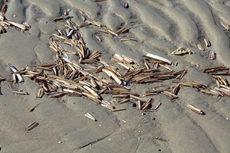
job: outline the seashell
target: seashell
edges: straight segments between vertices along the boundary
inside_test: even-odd
[[[13,74],[13,78],[14,76],[15,78],[15,81],[17,76],[17,83],[20,83],[24,81],[23,77],[20,75],[22,74],[16,73],[16,77],[15,77],[15,74]],[[9,64],[8,65],[13,72],[15,73],[16,72],[18,71],[13,65]]]
[[[214,60],[216,57],[216,55],[214,51],[209,51],[208,54],[208,58],[212,60]]]
[[[171,61],[168,60],[168,59],[161,57],[160,56],[149,53],[147,53],[146,56],[147,57],[155,59],[161,61],[165,62],[171,65]]]
[[[129,6],[127,2],[124,2],[124,6],[123,4],[124,8],[128,8]]]
[[[190,104],[188,104],[187,107],[191,109],[193,111],[199,114],[200,115],[204,115],[204,112],[201,110]]]
[[[202,46],[201,44],[197,44],[197,48],[202,51],[206,51],[205,50]]]
[[[230,31],[230,28],[228,24],[224,24],[222,21],[221,24],[227,31]]]
[[[210,47],[211,46],[211,42],[209,40],[205,39],[204,40],[206,47]]]
[[[91,114],[87,113],[86,112],[85,116],[94,121],[97,121]]]

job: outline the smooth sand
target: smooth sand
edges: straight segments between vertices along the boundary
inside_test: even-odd
[[[25,77],[25,83],[16,84],[5,81],[1,84],[2,95],[0,95],[0,153],[38,153],[91,152],[130,153],[134,152],[147,153],[153,152],[192,153],[214,153],[218,152],[228,153],[230,149],[230,121],[226,118],[230,118],[230,97],[226,96],[219,98],[203,94],[193,88],[183,87],[179,92],[177,100],[171,100],[163,95],[151,96],[154,98],[153,107],[161,101],[162,104],[157,112],[149,112],[144,115],[129,103],[120,105],[116,103],[117,108],[128,108],[124,111],[112,112],[83,97],[65,97],[54,99],[45,96],[40,99],[36,98],[38,87],[36,83]],[[0,41],[0,74],[9,81],[12,75],[7,64],[11,63],[19,69],[28,64],[29,68],[42,63],[55,63],[54,53],[47,47],[52,33],[57,33],[57,29],[64,28],[64,23],[54,23],[53,19],[60,16],[66,8],[72,10],[70,14],[74,16],[73,20],[79,24],[83,23],[78,10],[86,11],[94,21],[102,21],[109,29],[117,30],[124,26],[131,27],[128,36],[135,37],[137,41],[121,42],[105,34],[99,34],[104,41],[100,42],[95,38],[98,28],[93,26],[83,27],[80,31],[91,51],[99,50],[102,54],[101,59],[117,67],[116,62],[109,60],[113,53],[123,54],[143,65],[143,54],[152,53],[167,58],[173,62],[171,68],[175,70],[189,69],[182,81],[197,81],[211,87],[215,86],[215,80],[200,71],[205,68],[224,65],[230,67],[229,33],[220,25],[221,21],[230,25],[230,2],[226,0],[222,1],[218,0],[129,0],[129,8],[122,7],[125,0],[109,0],[101,2],[93,2],[93,0],[29,0],[25,1],[9,0],[6,18],[19,22],[27,21],[32,28],[24,33],[14,29],[7,29],[7,33],[1,34]],[[150,83],[143,85],[130,84],[131,90],[143,94],[145,90],[151,90],[154,86],[163,85],[172,85],[171,80],[160,83]],[[188,47],[197,54],[192,55],[174,56],[169,54],[180,46]],[[200,43],[204,45],[203,38],[208,38],[211,42],[212,46],[204,51],[197,50],[196,44]],[[194,113],[185,106],[190,103],[203,110],[206,114],[202,116]],[[24,128],[33,121],[40,123],[37,127],[27,133]],[[207,59],[208,50],[215,50],[217,57],[215,61]],[[28,91],[30,95],[14,95],[10,90],[21,90]],[[83,115],[90,112],[98,121],[94,122]],[[38,103],[42,103],[32,112],[28,111]],[[111,96],[105,95],[104,100],[112,100]],[[156,140],[153,136],[161,138],[167,141]],[[222,77],[229,80],[229,76]],[[125,72],[120,66],[121,72]]]

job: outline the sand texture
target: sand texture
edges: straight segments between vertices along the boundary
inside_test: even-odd
[[[24,32],[11,28],[7,29],[6,33],[0,35],[0,74],[6,80],[1,82],[0,109],[0,153],[88,153],[92,152],[97,153],[105,152],[114,153],[154,153],[158,152],[169,153],[229,153],[230,149],[230,104],[230,96],[217,97],[205,94],[192,87],[182,87],[177,95],[179,99],[172,100],[162,94],[144,97],[146,99],[153,98],[152,108],[160,102],[163,103],[156,112],[143,112],[139,110],[130,102],[122,104],[115,103],[116,108],[126,108],[126,110],[113,112],[95,103],[83,96],[79,97],[64,96],[60,98],[49,98],[46,94],[41,98],[37,98],[38,85],[31,79],[24,77],[24,83],[15,83],[7,81],[12,79],[12,73],[9,68],[8,64],[12,64],[19,69],[27,67],[32,70],[34,65],[55,63],[55,53],[49,49],[49,42],[53,33],[58,34],[57,30],[66,28],[63,22],[55,23],[53,19],[61,16],[66,9],[71,9],[70,15],[73,16],[72,20],[80,25],[84,23],[78,11],[83,11],[89,14],[91,21],[99,21],[107,26],[107,28],[116,31],[123,27],[130,27],[129,32],[123,34],[136,40],[122,42],[109,35],[97,32],[98,27],[90,25],[79,29],[90,51],[100,51],[102,60],[116,67],[122,74],[126,71],[110,58],[115,53],[129,57],[136,61],[140,66],[144,65],[143,56],[147,53],[155,54],[168,59],[173,63],[169,67],[176,71],[187,68],[187,73],[181,81],[197,81],[209,87],[216,86],[215,79],[201,71],[207,67],[223,66],[230,67],[230,53],[229,32],[221,26],[220,22],[230,25],[230,0],[224,0],[106,0],[98,3],[91,0],[8,0],[7,4],[8,8],[5,17],[19,23],[26,22],[32,27]],[[135,84],[131,83],[127,86],[142,96],[145,91],[161,85],[175,86],[170,79],[157,83]],[[190,49],[194,54],[179,56],[169,54],[180,46]],[[191,104],[203,110],[206,115],[199,115],[186,108],[187,104]],[[40,124],[29,132],[24,129],[33,121]],[[209,49],[216,53],[216,60],[211,60],[207,58]],[[10,91],[16,91],[20,90],[27,91],[30,95],[16,95]],[[96,123],[85,116],[86,112],[91,114],[97,119]],[[210,40],[212,47],[205,47],[204,38]],[[103,99],[109,101],[113,100],[112,96],[103,94]],[[199,42],[206,50],[201,52],[197,47]],[[66,49],[74,51],[73,47],[66,45],[62,45]],[[40,103],[32,113],[28,111],[38,103]],[[123,8],[123,2],[128,2],[129,8]],[[221,75],[221,77],[230,81],[229,75]],[[78,56],[71,56],[71,59],[78,61]],[[105,78],[110,79],[101,72],[97,76],[101,75]],[[96,35],[100,36],[101,42],[96,39]],[[5,2],[1,0],[1,5]]]

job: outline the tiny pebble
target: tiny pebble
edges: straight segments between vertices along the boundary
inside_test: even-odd
[[[75,104],[75,102],[72,103]]]
[[[158,149],[158,151],[161,151],[161,149]]]
[[[13,17],[17,17],[17,15],[13,15]]]
[[[62,141],[58,141],[59,144],[63,142]]]
[[[145,114],[145,113],[141,113],[142,116],[147,114]]]
[[[157,118],[153,117],[152,120],[155,120]]]
[[[229,120],[229,118],[226,118],[226,120]]]

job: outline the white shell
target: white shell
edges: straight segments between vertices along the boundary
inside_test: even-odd
[[[71,62],[68,58],[64,57],[61,58],[68,63],[72,63]]]
[[[120,55],[116,53],[114,53],[114,57],[120,61],[123,61],[123,57]]]
[[[18,81],[16,82],[20,83],[24,81],[23,76],[22,78],[21,74],[17,73],[16,75],[18,79]],[[8,65],[10,68],[14,73],[18,71],[13,65],[9,64]],[[13,79],[16,81],[15,75],[13,73]]]
[[[91,114],[87,113],[84,115],[94,121],[96,121],[96,120]]]
[[[138,100],[137,103],[137,109],[140,110],[141,108],[141,103],[140,102],[142,101]]]
[[[148,53],[147,52],[146,57],[152,58],[158,60],[163,61],[171,65],[171,61],[168,60],[164,58],[157,55],[151,54],[152,53]]]

